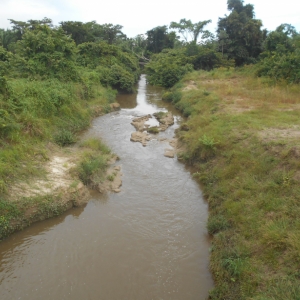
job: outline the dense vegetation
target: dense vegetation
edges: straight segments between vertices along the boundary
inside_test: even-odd
[[[115,95],[113,88],[131,92],[139,75],[139,62],[146,64],[145,69],[149,83],[169,88],[163,96],[164,100],[172,102],[188,119],[179,132],[179,136],[187,148],[180,158],[196,168],[194,175],[201,183],[210,208],[208,230],[214,237],[211,250],[211,268],[215,281],[215,287],[211,292],[210,299],[299,299],[300,292],[299,255],[300,250],[299,195],[299,127],[300,35],[291,24],[280,24],[272,33],[262,29],[263,21],[255,19],[254,6],[239,0],[227,0],[229,14],[219,19],[217,32],[214,34],[204,29],[210,20],[195,22],[184,19],[169,25],[158,26],[133,38],[126,38],[120,25],[74,22],[62,22],[55,28],[50,19],[22,21],[11,20],[12,29],[0,29],[0,192],[3,196],[12,183],[18,179],[24,180],[41,172],[40,162],[47,159],[48,140],[63,146],[76,142],[76,134],[88,126],[92,117],[102,112],[108,112]],[[99,176],[97,168],[103,169],[106,161],[96,155],[96,151],[109,152],[102,144],[93,147],[88,151],[77,171],[81,180],[87,183],[95,176]],[[14,216],[19,214],[19,208],[8,202],[0,200],[0,235],[6,232],[10,220],[3,215]],[[49,199],[40,202],[44,205]]]
[[[110,108],[109,103],[113,102],[116,93],[112,88],[128,91],[132,91],[140,72],[136,56],[125,47],[119,46],[125,35],[121,33],[121,25],[115,26],[109,24],[101,25],[94,23],[64,22],[58,27],[53,26],[50,19],[30,20],[26,22],[11,20],[13,28],[6,30],[0,30],[0,160],[0,193],[6,193],[10,184],[19,179],[23,179],[41,172],[39,165],[41,160],[47,159],[46,145],[50,140],[62,146],[76,142],[76,134],[88,126],[92,117],[102,112],[108,112]]]
[[[262,28],[263,24],[261,20],[255,19],[254,6],[250,4],[244,5],[242,0],[227,0],[229,15],[219,19],[216,35],[206,30],[205,26],[211,21],[207,20],[192,24],[191,20],[182,19],[178,22],[172,22],[169,27],[169,33],[166,26],[161,26],[147,32],[143,51],[138,51],[151,58],[146,67],[149,82],[153,84],[170,87],[192,69],[197,70],[211,70],[218,67],[229,67],[234,66],[238,67],[249,64],[256,64],[258,76],[269,76],[274,82],[285,81],[292,83],[299,83],[300,63],[300,34],[290,24],[281,24],[275,31],[269,32]],[[176,37],[174,33],[182,35]]]
[[[299,138],[300,130],[299,97],[300,87],[294,83],[288,87],[284,84],[274,86],[270,79],[254,77],[254,68],[246,67],[239,70],[223,68],[210,71],[196,71],[187,75],[169,91],[164,94],[164,99],[173,103],[188,118],[178,131],[178,136],[187,149],[179,157],[187,163],[193,165],[194,177],[201,182],[203,192],[209,204],[209,218],[207,226],[209,233],[213,235],[210,266],[215,280],[215,287],[210,294],[210,299],[248,299],[263,300],[287,299],[292,300],[299,299],[300,291],[299,261],[300,255],[300,223],[299,218],[300,208],[299,201],[300,147]]]

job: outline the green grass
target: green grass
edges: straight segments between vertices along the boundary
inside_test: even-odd
[[[0,196],[8,192],[10,186],[17,180],[22,180],[31,176],[39,175],[42,170],[39,166],[47,159],[47,146],[50,140],[61,146],[69,145],[75,142],[78,134],[88,127],[93,117],[97,115],[96,111],[108,112],[109,102],[112,102],[115,96],[115,91],[103,87],[97,83],[89,80],[89,73],[83,70],[82,75],[85,79],[83,83],[70,82],[66,83],[53,79],[42,80],[14,79],[8,79],[7,83],[8,85],[9,94],[5,95],[0,95]]]
[[[178,135],[187,147],[186,153],[181,154],[181,159],[195,167],[194,177],[201,182],[204,194],[209,204],[209,219],[207,225],[209,233],[213,235],[210,265],[215,281],[215,287],[211,292],[210,299],[299,299],[300,278],[299,274],[300,252],[300,190],[299,186],[300,174],[300,143],[298,137],[300,133],[299,86],[272,85],[268,79],[253,77],[254,70],[249,67],[240,70],[222,69],[206,72],[201,71],[187,74],[181,83],[181,87],[172,89],[169,93],[181,94],[181,99],[176,102],[171,94],[167,95],[174,105],[190,118],[186,121],[187,131],[179,131]],[[194,80],[198,89],[182,91],[183,83]]]
[[[80,146],[85,149],[83,156],[76,169],[79,178],[84,184],[93,186],[96,185],[105,179],[105,175],[108,164],[108,162],[111,157],[111,153],[110,149],[99,140],[93,138],[83,141]]]
[[[149,127],[147,130],[148,133],[154,134],[158,134],[159,132],[159,131],[158,127]]]

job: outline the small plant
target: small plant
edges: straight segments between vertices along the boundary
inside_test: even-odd
[[[106,158],[101,155],[93,155],[86,157],[81,163],[78,170],[80,180],[85,184],[89,184],[92,183],[93,176],[95,176],[95,174],[99,174],[103,172],[104,172],[105,169],[107,164]]]
[[[199,137],[199,140],[203,146],[207,147],[208,148],[214,149],[215,145],[219,144],[218,143],[218,142],[214,140],[214,138],[209,137],[204,134],[200,139]]]
[[[159,131],[158,127],[151,127],[147,129],[148,133],[154,134],[158,134],[159,132]]]
[[[158,120],[159,120],[165,117],[167,114],[166,112],[161,111],[153,114]]]
[[[72,144],[76,142],[76,139],[74,135],[71,131],[63,129],[61,131],[54,136],[54,139],[55,143],[61,146],[64,146]]]
[[[109,174],[107,177],[108,180],[112,182],[113,181],[114,181],[116,174],[112,173],[114,174]]]

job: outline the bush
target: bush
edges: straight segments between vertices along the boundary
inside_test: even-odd
[[[150,84],[163,86],[164,87],[171,87],[177,83],[185,74],[193,70],[192,65],[187,63],[187,59],[182,51],[176,50],[165,50],[158,54],[152,56],[151,60],[146,66],[147,79]]]
[[[55,135],[54,138],[55,143],[59,145],[60,146],[64,146],[72,144],[76,142],[76,138],[72,132],[68,130],[63,129]]]
[[[159,129],[156,127],[151,127],[147,129],[147,133],[148,132],[152,134],[158,134],[159,133]]]
[[[88,155],[84,159],[79,166],[78,173],[80,180],[85,184],[91,184],[93,181],[93,177],[97,174],[101,174],[105,169],[107,165],[107,161],[105,157],[101,155]]]
[[[300,52],[299,50],[293,53],[283,54],[278,53],[269,57],[267,57],[258,65],[257,76],[267,76],[271,78],[276,81],[284,80],[290,83],[300,83]]]

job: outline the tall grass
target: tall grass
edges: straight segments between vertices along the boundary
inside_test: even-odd
[[[69,82],[67,83],[52,79],[45,80],[11,79],[7,81],[8,91],[6,95],[0,94],[0,194],[8,192],[10,184],[19,179],[23,180],[23,176],[37,175],[40,171],[39,165],[41,161],[48,159],[45,150],[49,141],[53,141],[61,146],[64,146],[75,142],[77,134],[89,126],[91,119],[95,114],[95,110],[104,112],[107,111],[108,104],[113,101],[115,94],[113,90],[105,88],[92,80],[88,71],[82,75],[83,83]]]
[[[189,117],[186,124],[190,131],[180,131],[179,136],[187,146],[187,151],[181,156],[188,163],[193,164],[197,171],[194,175],[201,183],[210,208],[210,214],[207,226],[209,232],[214,236],[211,249],[211,269],[215,279],[215,287],[211,292],[210,299],[299,299],[300,278],[299,274],[300,250],[300,205],[299,201],[300,157],[300,100],[299,95],[300,87],[296,85],[274,85],[267,79],[254,77],[255,70],[249,67],[240,70],[222,69],[206,72],[196,72],[186,75],[181,83],[181,87],[175,87],[167,96],[182,112],[189,110]],[[188,84],[191,80],[195,81],[196,89],[182,89],[182,84]],[[181,95],[180,101],[174,101],[174,94]]]
[[[96,185],[105,179],[105,173],[108,163],[108,161],[111,157],[111,152],[109,148],[103,143],[97,139],[89,139],[83,142],[82,142],[80,146],[85,149],[82,159],[78,165],[77,170],[78,176],[83,183],[87,185]]]

